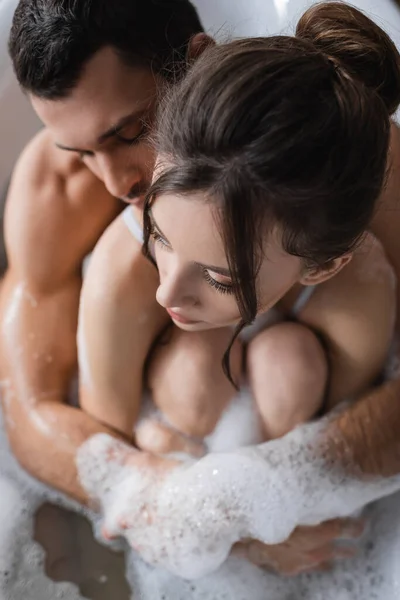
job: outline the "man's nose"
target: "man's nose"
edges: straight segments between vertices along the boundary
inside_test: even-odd
[[[123,161],[119,162],[107,156],[104,155],[98,158],[98,161],[101,177],[107,189],[112,196],[119,198],[127,198],[131,192],[140,182],[141,177],[139,171],[136,169],[124,167]]]

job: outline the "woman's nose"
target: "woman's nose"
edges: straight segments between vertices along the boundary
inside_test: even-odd
[[[160,268],[160,284],[156,294],[156,298],[159,304],[165,308],[182,308],[196,305],[197,303],[195,295],[193,292],[193,285],[190,284],[190,279],[184,271],[175,266],[174,267],[170,266],[170,268]]]

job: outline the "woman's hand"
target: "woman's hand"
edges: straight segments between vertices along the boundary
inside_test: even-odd
[[[135,441],[138,448],[147,453],[153,453],[165,455],[175,453],[179,453],[198,458],[202,457],[206,452],[205,445],[200,441],[185,435],[179,432],[171,426],[154,417],[149,417],[142,420],[137,426],[135,432]]]

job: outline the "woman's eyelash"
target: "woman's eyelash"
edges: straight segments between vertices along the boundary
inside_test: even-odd
[[[213,278],[212,278],[207,269],[202,269],[204,278],[210,286],[217,290],[219,293],[226,294],[232,294],[234,293],[234,289],[233,285],[223,284],[217,281]]]
[[[202,269],[203,276],[207,283],[212,287],[222,294],[234,294],[234,289],[233,285],[223,284],[219,282],[212,278],[207,269]],[[167,250],[171,249],[169,245],[166,241],[152,225],[150,232],[150,234],[154,241],[160,245],[163,249]]]
[[[160,244],[162,248],[169,249],[169,246],[165,239],[164,239],[154,227],[155,226],[151,226],[150,234],[153,239],[155,242]]]

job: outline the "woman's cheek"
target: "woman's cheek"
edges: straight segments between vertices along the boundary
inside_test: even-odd
[[[226,295],[218,294],[219,298],[215,298],[215,293],[212,306],[213,306],[212,310],[214,315],[214,320],[222,326],[227,325],[233,325],[241,321],[241,317],[238,305],[235,297],[230,295]]]

